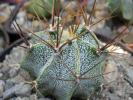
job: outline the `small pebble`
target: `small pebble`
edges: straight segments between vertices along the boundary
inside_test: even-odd
[[[30,94],[30,100],[38,100],[37,97],[37,95],[36,94],[32,94],[31,96]]]
[[[40,98],[37,100],[52,100],[49,98]]]
[[[14,86],[14,82],[13,82],[10,80],[6,80],[5,89],[5,90],[9,89]]]
[[[18,97],[13,100],[31,100],[27,97]]]
[[[0,78],[2,78],[3,74],[4,73],[0,73]]]
[[[15,95],[18,96],[30,96],[32,88],[32,86],[28,84],[21,83],[16,85],[15,86]]]
[[[0,97],[4,96],[3,95],[5,83],[4,81],[0,80]]]
[[[19,69],[15,67],[11,69],[10,68],[9,75],[11,78],[17,75]]]
[[[133,100],[130,96],[128,99],[129,100]]]
[[[1,68],[1,72],[4,73],[6,73],[6,75],[10,68],[8,65],[2,65],[5,66]]]
[[[3,98],[0,98],[0,100],[3,100]]]
[[[25,19],[24,19],[26,15],[27,14],[23,11],[22,10],[19,14],[18,12],[17,19],[16,21],[19,22],[19,25],[23,25],[25,23]]]
[[[15,87],[13,87],[11,88],[6,90],[3,94],[3,99],[7,99],[11,98],[15,95],[14,90],[15,92]]]
[[[108,93],[110,94],[108,94],[109,100],[121,100],[121,98],[115,94]]]

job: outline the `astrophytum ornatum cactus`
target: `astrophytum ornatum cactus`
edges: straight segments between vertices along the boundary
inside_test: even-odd
[[[37,43],[32,46],[23,62],[22,61],[21,67],[27,71],[33,76],[35,77],[35,82],[37,83],[37,87],[42,94],[47,95],[51,95],[57,99],[55,100],[71,100],[72,97],[78,97],[86,100],[89,96],[93,94],[96,89],[100,86],[103,81],[104,62],[107,54],[105,52],[97,53],[97,50],[99,45],[93,33],[91,33],[84,28],[80,26],[75,33],[75,35],[79,35],[80,36],[76,38],[62,46],[63,42],[61,42],[60,46],[54,50],[49,46],[45,44],[41,43]]]

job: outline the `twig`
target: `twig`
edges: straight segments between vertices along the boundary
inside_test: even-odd
[[[116,41],[115,45],[119,46],[126,51],[133,55],[133,50],[130,48],[125,44],[120,41],[118,42]],[[103,41],[104,42],[108,42],[112,40],[113,38],[112,37],[108,37],[102,34],[95,32],[95,33],[99,39]]]
[[[9,54],[13,47],[15,47],[21,44],[22,42],[23,44],[24,39],[22,38],[18,40],[13,43],[7,48],[2,52],[0,52],[0,62],[2,62],[5,58],[6,55]],[[27,40],[31,38],[30,37],[26,37]]]

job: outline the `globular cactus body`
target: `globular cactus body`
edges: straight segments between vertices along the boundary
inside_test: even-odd
[[[98,49],[98,44],[93,33],[91,33],[87,31],[82,27],[80,28],[79,28],[75,34],[77,35],[81,33],[85,33],[82,36],[75,39],[69,43],[64,46],[61,50],[56,52],[48,46],[42,43],[34,44],[28,52],[27,56],[26,57],[23,61],[21,65],[22,68],[28,71],[31,75],[35,77],[35,80],[37,84],[38,89],[45,95],[50,95],[54,96],[57,100],[71,100],[72,97],[78,97],[83,99],[87,99],[100,85],[103,81],[103,75],[102,77],[104,66],[104,61],[107,55],[106,53],[101,53],[97,54],[96,50]]]

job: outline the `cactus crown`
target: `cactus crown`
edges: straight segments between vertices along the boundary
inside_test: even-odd
[[[50,95],[54,96],[57,100],[69,100],[73,97],[78,97],[82,99],[87,99],[100,85],[103,81],[103,72],[105,60],[107,53],[103,52],[96,52],[99,48],[99,43],[95,35],[90,31],[86,28],[89,26],[89,23],[85,21],[85,25],[80,24],[72,25],[66,28],[61,23],[62,20],[59,19],[59,15],[58,14],[57,23],[52,23],[52,27],[44,31],[33,33],[34,36],[32,38],[32,43],[34,43],[28,52],[21,64],[21,67],[27,71],[35,78],[35,82],[37,83],[37,87],[41,92],[42,94],[46,95]],[[47,35],[45,34],[49,34],[50,39],[46,39]],[[89,16],[88,20],[92,19]],[[67,34],[64,33],[69,33],[69,37]],[[41,40],[42,42],[39,41]]]

